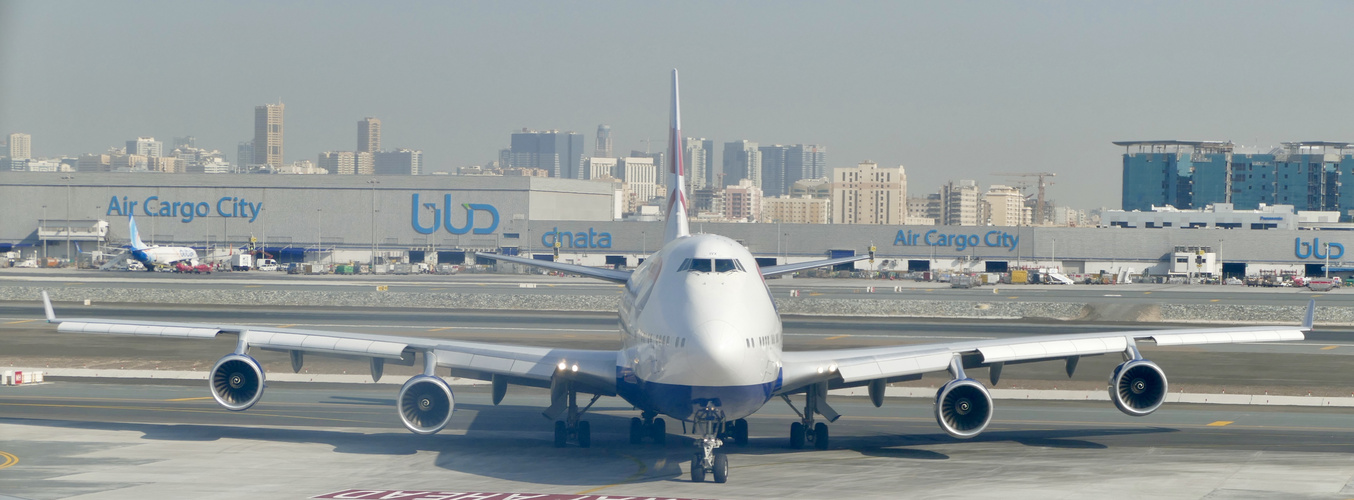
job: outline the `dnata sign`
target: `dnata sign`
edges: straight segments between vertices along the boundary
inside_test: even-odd
[[[1310,258],[1323,259],[1338,259],[1342,258],[1345,252],[1344,246],[1339,243],[1322,243],[1319,238],[1313,238],[1310,243],[1304,241],[1300,237],[1295,239],[1295,254],[1297,258],[1302,259]]]
[[[450,234],[461,235],[469,233],[478,234],[492,234],[497,228],[499,224],[499,214],[495,207],[487,204],[464,203],[457,207],[465,210],[464,223],[458,227],[453,220],[461,218],[453,215],[452,194],[445,194],[440,207],[434,202],[420,204],[420,196],[417,192],[412,195],[411,212],[411,224],[416,231],[421,234],[432,234],[444,227]],[[486,212],[490,221],[486,225],[476,226],[476,212]],[[421,214],[426,212],[432,215],[431,225],[425,226],[421,223]]]
[[[989,231],[981,236],[977,234],[947,234],[937,230],[933,229],[924,233],[907,230],[899,230],[894,241],[894,246],[916,246],[921,245],[935,247],[952,247],[957,251],[963,251],[969,248],[982,246],[991,247],[1005,248],[1009,251],[1015,250],[1018,244],[1019,235],[997,230]]]
[[[591,226],[587,232],[579,231],[580,232],[561,231],[556,227],[542,235],[541,242],[544,247],[551,248],[558,242],[562,248],[612,248],[612,236],[607,232],[598,233]]]

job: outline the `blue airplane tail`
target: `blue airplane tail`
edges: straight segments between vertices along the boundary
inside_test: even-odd
[[[129,230],[132,250],[140,250],[150,248],[140,239],[138,228],[133,216],[129,215]]]

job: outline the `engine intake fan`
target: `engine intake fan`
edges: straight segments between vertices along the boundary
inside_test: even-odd
[[[935,413],[938,424],[950,435],[956,438],[970,438],[984,431],[991,420],[993,408],[992,400],[986,388],[980,383],[970,378],[951,380],[939,389],[935,404]]]
[[[209,388],[214,398],[221,406],[233,411],[240,411],[250,408],[261,399],[265,386],[265,375],[259,363],[252,357],[242,354],[230,354],[223,357],[214,365],[209,377]]]
[[[441,378],[427,375],[418,375],[410,379],[402,386],[397,399],[398,412],[405,426],[412,432],[423,435],[436,433],[446,426],[449,422],[454,409],[454,398],[450,386]]]
[[[1113,370],[1108,383],[1108,390],[1110,397],[1120,411],[1131,416],[1145,416],[1157,410],[1163,402],[1168,389],[1167,379],[1163,371],[1153,362],[1142,359],[1134,359],[1119,365]]]

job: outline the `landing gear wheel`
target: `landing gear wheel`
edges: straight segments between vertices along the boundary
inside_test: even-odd
[[[580,421],[577,425],[577,435],[578,443],[581,448],[589,448],[591,443],[590,434],[590,423],[586,421]]]
[[[703,482],[705,477],[705,472],[702,453],[697,452],[694,456],[691,463],[691,481],[698,483]]]
[[[658,418],[653,421],[650,431],[651,437],[657,445],[664,445],[666,441],[666,433],[665,420]]]
[[[564,421],[556,421],[554,428],[554,446],[558,448],[562,448],[566,446],[568,434],[566,425]]]
[[[727,455],[723,454],[716,454],[714,458],[713,471],[713,478],[716,483],[726,483],[728,476],[728,462]]]
[[[641,444],[645,435],[645,431],[643,422],[639,417],[635,417],[630,420],[630,444]]]
[[[748,429],[748,422],[744,419],[739,419],[734,422],[733,435],[733,440],[736,445],[743,446],[747,445],[749,432]]]
[[[814,425],[814,447],[819,450],[825,450],[828,448],[829,438],[829,433],[827,425],[821,422]]]
[[[791,424],[790,433],[790,449],[803,449],[805,442],[805,428],[803,424],[799,422],[795,422]]]

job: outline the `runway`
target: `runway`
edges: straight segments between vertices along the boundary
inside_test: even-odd
[[[449,428],[434,436],[417,436],[404,431],[393,411],[393,393],[368,386],[272,386],[256,409],[235,413],[217,408],[197,386],[63,383],[0,390],[0,451],[17,457],[17,463],[0,473],[0,491],[22,498],[240,498],[307,498],[343,490],[400,490],[549,493],[617,497],[752,498],[1087,498],[1143,497],[1160,498],[1341,498],[1354,493],[1354,430],[1347,411],[1319,409],[1269,409],[1172,405],[1147,418],[1129,418],[1105,404],[1000,402],[991,429],[974,440],[958,441],[939,432],[928,401],[891,399],[879,410],[862,398],[838,398],[832,403],[847,416],[833,424],[829,451],[786,450],[788,426],[794,418],[783,404],[772,404],[751,419],[750,445],[729,448],[732,470],[727,485],[688,482],[690,444],[671,427],[667,446],[628,444],[626,421],[634,412],[609,400],[588,414],[594,430],[593,448],[552,448],[548,422],[538,415],[547,398],[543,391],[513,389],[502,406],[493,407],[483,390],[458,389],[456,414]]]

